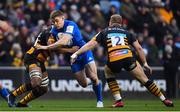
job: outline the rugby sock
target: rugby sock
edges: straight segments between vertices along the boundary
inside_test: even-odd
[[[97,101],[102,101],[102,85],[99,81],[98,85],[93,84],[93,89],[96,95],[97,99]]]
[[[24,98],[19,101],[19,103],[24,104],[26,104],[34,99],[35,99],[41,96],[47,92],[47,87],[36,87],[36,88],[29,92]]]
[[[4,98],[5,98],[9,95],[9,91],[5,88],[1,88],[0,91],[0,95]]]
[[[106,79],[109,87],[113,96],[116,102],[117,101],[121,101],[122,98],[120,94],[120,89],[116,80],[114,79],[116,78],[109,78],[107,79]]]
[[[12,95],[15,96],[15,97],[20,95],[28,91],[32,90],[32,87],[30,83],[26,84],[24,84],[19,87],[12,92]]]
[[[158,97],[163,101],[166,99],[160,90],[155,83],[150,80],[148,80],[145,84],[145,86],[149,91],[150,92],[154,95]]]
[[[34,96],[31,90],[24,98],[19,101],[19,103],[24,104],[26,104],[30,101],[34,99]]]

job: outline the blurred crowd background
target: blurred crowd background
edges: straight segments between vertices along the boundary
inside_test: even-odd
[[[23,66],[23,57],[25,53],[31,46],[34,42],[36,37],[40,31],[50,25],[49,15],[52,10],[62,10],[64,13],[67,19],[75,21],[78,25],[81,31],[83,37],[85,41],[89,41],[96,33],[100,31],[104,28],[108,26],[109,17],[113,14],[121,14],[123,18],[123,27],[131,32],[139,41],[143,48],[149,64],[155,66],[159,66],[163,65],[166,61],[173,60],[176,62],[180,62],[180,20],[180,0],[0,0],[0,20],[6,20],[12,26],[8,32],[4,32],[0,31],[0,66]],[[55,54],[54,52],[54,57],[49,59],[47,63],[48,66],[60,66],[69,65],[67,56],[62,54]],[[106,57],[104,57],[104,49],[100,46],[94,50],[93,49],[95,59],[98,66],[102,66],[105,63]]]

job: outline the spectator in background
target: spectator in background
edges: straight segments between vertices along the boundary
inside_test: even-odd
[[[105,27],[105,19],[103,13],[102,13],[99,5],[97,3],[95,6],[94,4],[93,11],[93,17],[92,18],[94,19],[93,23],[94,21],[97,27],[101,27],[101,28]]]
[[[129,0],[122,0],[122,3],[120,8],[121,16],[122,14],[123,18],[128,19],[129,23],[128,25],[135,23],[135,19],[137,12],[137,11],[134,6],[132,2]]]
[[[68,19],[75,20],[78,24],[80,29],[83,33],[85,27],[88,28],[89,26],[86,27],[85,25],[91,25],[91,29],[93,30],[93,33],[97,33],[107,26],[106,22],[112,14],[117,14],[121,13],[125,17],[123,20],[123,27],[127,27],[129,31],[133,30],[135,35],[144,34],[143,38],[144,41],[148,40],[149,36],[154,36],[156,44],[158,48],[158,51],[164,47],[163,44],[164,37],[169,34],[171,34],[175,37],[179,36],[180,20],[180,0],[0,0],[0,19],[6,19],[13,27],[12,36],[14,36],[14,40],[13,43],[20,43],[23,55],[29,47],[34,41],[34,37],[46,26],[50,25],[49,12],[55,9],[65,11],[64,16]],[[6,36],[7,38],[8,33],[5,33],[3,41],[0,42],[3,43],[7,41]],[[7,55],[11,49],[4,47]],[[7,63],[8,66],[12,64],[6,60],[2,60]],[[72,12],[71,6],[75,7],[75,14],[73,10]],[[44,24],[39,26],[39,23],[43,23]],[[66,58],[66,55],[60,58]],[[87,33],[87,37],[88,36],[92,35]],[[11,48],[12,44],[7,47]],[[173,16],[171,15],[173,11]]]
[[[22,59],[23,55],[20,44],[18,43],[14,43],[12,46],[10,53],[12,57],[13,55],[13,60],[12,65],[16,67],[24,66],[23,65],[23,60],[22,62],[23,57]]]
[[[170,32],[170,34],[171,32],[174,37],[175,37],[179,35],[180,35],[180,31],[177,25],[177,23],[175,19],[172,19],[170,22],[169,28]]]
[[[0,36],[0,65],[7,66],[11,66],[11,65],[13,58],[10,54],[10,50],[13,42],[12,39],[13,37],[12,36],[8,36],[6,39],[4,35],[1,31]]]
[[[148,52],[147,57],[147,61],[150,65],[157,64],[158,60],[158,49],[156,45],[155,38],[152,36],[148,38],[147,41],[147,50]]]
[[[81,17],[80,13],[79,13],[76,5],[71,5],[70,10],[70,17],[71,17],[73,21],[78,22]]]
[[[6,55],[6,52],[5,51],[1,51],[1,47],[5,47],[3,46],[1,46],[2,45],[4,44],[2,44],[3,38],[2,34],[3,36],[3,32],[9,31],[7,30],[10,28],[7,22],[5,21],[0,20],[0,58],[0,62],[3,60],[1,60],[5,53]],[[7,99],[7,98],[9,95],[10,94],[8,90],[2,86],[1,82],[0,84],[0,94],[6,101]]]
[[[177,54],[178,54],[178,52],[174,45],[174,43],[173,39],[171,35],[167,36],[165,45],[164,49],[163,58],[164,63],[163,64],[164,68],[164,72],[166,81],[166,94],[168,98],[176,98],[176,90],[177,84],[176,77],[178,69],[178,65],[179,63],[178,58],[179,58]]]
[[[177,21],[177,24],[180,29],[180,0],[171,0],[171,6],[173,13],[174,17]]]
[[[104,48],[102,46],[98,46],[94,51],[94,55],[96,63],[97,66],[101,66],[105,65],[106,60],[106,56],[104,56]]]
[[[116,14],[117,14],[118,10],[114,5],[111,5],[110,9],[108,13],[109,14],[105,14],[108,16],[105,17],[106,19],[107,22],[109,20],[111,15]]]
[[[94,30],[93,30],[91,25],[90,24],[86,24],[88,25],[85,25],[83,29],[81,31],[83,37],[86,42],[88,42],[90,39],[91,41],[91,39],[95,34]]]

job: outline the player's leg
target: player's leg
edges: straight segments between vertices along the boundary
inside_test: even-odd
[[[8,90],[1,85],[1,82],[0,85],[0,94],[6,101],[8,96],[10,94]]]
[[[71,65],[72,72],[75,74],[75,77],[78,82],[82,87],[86,87],[91,84],[92,84],[91,81],[89,81],[85,73],[85,65],[84,60],[77,60],[76,62]]]
[[[27,70],[29,73],[31,82],[30,83],[26,83],[20,86],[13,91],[12,92],[9,96],[8,99],[8,103],[9,107],[13,107],[15,103],[15,98],[20,95],[37,87],[38,85],[39,87],[41,83],[42,71],[41,73],[41,68],[36,64],[32,63],[34,64],[31,64],[27,66]]]
[[[86,76],[85,71],[84,64],[83,66],[82,60],[77,60],[76,62],[71,65],[71,69],[76,79],[81,86],[85,88],[86,87],[91,83]]]
[[[28,103],[33,100],[38,98],[39,97],[43,95],[48,91],[48,87],[49,81],[47,72],[43,72],[42,80],[41,85],[36,87],[25,96],[17,103],[16,107],[28,107],[27,103]]]
[[[150,93],[160,98],[163,103],[167,106],[173,106],[173,105],[172,101],[166,99],[165,97],[158,87],[155,83],[148,79],[143,70],[141,66],[138,62],[136,62],[137,66],[132,70],[130,72],[136,79],[148,89]]]
[[[106,80],[110,89],[111,92],[115,100],[115,103],[111,106],[116,107],[123,107],[124,105],[123,101],[122,103],[122,98],[120,93],[120,89],[118,84],[115,78],[115,73],[112,72],[110,68],[106,65],[105,66],[104,71]]]
[[[87,79],[86,75],[85,74],[85,70],[83,68],[82,70],[74,73],[76,79],[80,85],[84,88],[88,86],[88,83],[90,83]]]
[[[90,78],[93,84],[93,89],[96,95],[97,99],[97,107],[103,107],[102,91],[102,86],[101,81],[100,83],[97,75],[97,70],[96,65],[94,61],[92,61],[87,64],[85,66],[86,75]]]

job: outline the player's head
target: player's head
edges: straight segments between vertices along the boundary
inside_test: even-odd
[[[122,23],[122,19],[121,15],[117,14],[113,14],[110,19],[109,24],[109,26],[112,26],[113,24],[117,24],[121,25]]]
[[[51,19],[53,24],[54,24],[57,29],[59,29],[63,27],[64,25],[64,16],[63,12],[62,12],[58,10],[54,10],[56,11],[52,11],[50,15],[50,19]]]

